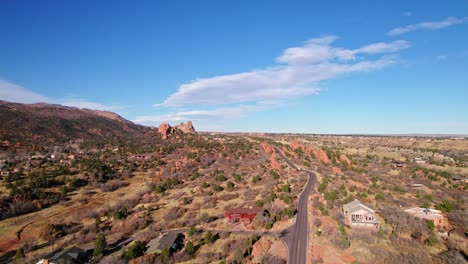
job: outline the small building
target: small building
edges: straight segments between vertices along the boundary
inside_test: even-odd
[[[84,251],[84,250],[78,247],[70,247],[72,248],[65,249],[55,254],[51,257],[49,258],[42,259],[36,264],[66,264],[81,263],[83,257]]]
[[[433,222],[436,228],[441,229],[447,229],[448,227],[448,221],[447,219],[440,210],[431,209],[427,208],[416,207],[409,209],[405,210],[405,213],[406,212],[415,217],[416,217],[429,221]]]
[[[378,228],[379,223],[375,216],[375,210],[374,210],[363,204],[357,199],[353,201],[344,205],[343,207],[343,211],[345,219],[345,222],[351,226],[351,228],[360,228],[358,227],[367,228]]]
[[[427,158],[423,157],[417,157],[412,160],[418,164],[425,164],[427,160]]]
[[[262,211],[262,209],[258,208],[230,208],[226,209],[224,214],[227,219],[232,223],[240,221],[242,222],[249,223],[253,221],[257,215],[258,213]]]
[[[425,187],[425,185],[417,183],[411,184],[411,186],[415,188],[420,188]]]
[[[397,168],[402,168],[406,167],[406,166],[405,162],[397,160],[393,160],[392,163],[393,166]]]
[[[168,232],[162,234],[156,238],[148,242],[147,247],[146,253],[149,254],[161,254],[161,253],[164,249],[168,248],[171,250],[178,250],[183,241],[185,237],[182,233],[172,232]]]
[[[467,182],[468,182],[468,178],[465,178],[461,176],[456,175],[452,177],[452,180],[456,181]]]
[[[148,160],[154,157],[154,154],[152,153],[145,153],[143,154],[133,154],[129,156],[129,159],[142,160]]]

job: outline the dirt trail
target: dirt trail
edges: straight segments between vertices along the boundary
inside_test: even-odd
[[[104,193],[93,199],[89,201],[85,204],[75,206],[70,208],[66,208],[62,211],[44,216],[37,217],[40,215],[35,216],[31,215],[34,220],[30,221],[19,228],[15,233],[11,232],[10,234],[4,233],[0,242],[0,252],[7,252],[16,248],[23,241],[27,238],[33,238],[30,234],[25,235],[27,236],[22,235],[28,227],[36,223],[46,221],[54,217],[65,214],[69,214],[77,210],[86,208],[94,204],[98,201],[103,199],[107,193]],[[6,226],[6,229],[14,229],[17,224],[16,220],[15,222]],[[31,213],[33,214],[36,213],[36,214],[41,212],[39,211]],[[35,237],[39,234],[34,234]]]

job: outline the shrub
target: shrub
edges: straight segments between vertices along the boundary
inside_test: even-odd
[[[439,211],[440,210],[445,213],[449,212],[455,208],[455,205],[450,201],[445,199],[442,203],[437,205],[436,207]]]
[[[241,180],[241,175],[237,174],[233,174],[233,176],[236,182],[240,182]]]
[[[129,249],[124,253],[124,258],[128,261],[135,258],[142,256],[145,253],[146,249],[145,245],[140,241],[137,240],[130,244],[131,245],[127,248]]]
[[[188,236],[190,237],[196,234],[197,230],[196,230],[195,226],[191,226],[188,232]]]
[[[259,200],[258,199],[255,203],[256,207],[263,207],[264,203],[263,201]]]
[[[385,199],[385,197],[383,193],[382,192],[378,192],[380,193],[375,194],[375,199],[378,201],[384,201]]]
[[[188,254],[192,255],[196,252],[196,248],[194,246],[192,241],[188,241],[185,247],[185,252]]]
[[[231,190],[235,187],[234,183],[233,183],[230,181],[227,182],[227,187],[230,191]]]
[[[427,227],[431,230],[433,230],[435,227],[435,225],[433,221],[426,221]]]
[[[215,180],[220,181],[225,181],[228,179],[222,174],[217,175],[215,176]]]
[[[223,191],[223,188],[220,186],[216,184],[214,184],[212,189],[214,190],[212,191],[218,192]]]
[[[257,175],[253,177],[252,182],[255,183],[256,183],[261,180],[261,177],[258,175]]]
[[[128,213],[126,208],[121,208],[120,210],[116,211],[113,215],[114,219],[119,220],[123,219],[127,217]]]
[[[104,234],[99,234],[95,240],[94,243],[94,248],[93,255],[96,256],[102,256],[107,246],[107,244],[106,239]]]
[[[279,178],[279,174],[273,170],[270,170],[270,174],[274,180],[280,179]]]
[[[215,242],[216,240],[216,236],[211,233],[211,231],[207,231],[204,236],[203,238],[204,244],[210,244]]]

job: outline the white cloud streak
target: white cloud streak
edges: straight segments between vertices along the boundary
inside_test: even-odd
[[[125,106],[110,105],[106,105],[77,98],[64,98],[60,99],[47,97],[18,85],[0,79],[0,100],[12,102],[23,103],[27,104],[43,102],[43,103],[58,104],[73,107],[112,111],[119,110],[125,108]]]
[[[451,26],[468,22],[468,17],[463,18],[459,18],[450,16],[444,19],[445,20],[430,22],[422,22],[405,26],[403,27],[398,27],[391,30],[387,33],[388,35],[393,36],[399,35],[418,30],[435,30],[445,28]]]
[[[265,107],[258,105],[240,105],[242,106],[228,107],[223,107],[210,110],[197,110],[176,112],[163,115],[155,116],[140,116],[136,118],[133,122],[143,124],[150,124],[166,122],[179,122],[188,120],[197,121],[210,120],[233,119],[237,119],[243,117],[249,113],[265,109]]]
[[[410,46],[407,41],[399,40],[389,43],[375,43],[355,49],[336,48],[330,45],[338,38],[335,36],[326,36],[321,38],[309,39],[303,46],[287,48],[276,60],[277,64],[266,68],[239,73],[199,79],[181,85],[177,91],[164,100],[164,102],[155,106],[173,107],[219,105],[247,103],[253,103],[266,100],[279,100],[310,95],[318,92],[318,82],[336,77],[342,74],[380,69],[395,62],[394,57],[390,56],[383,56],[379,58],[361,60],[358,55],[366,56],[378,54],[394,53]]]

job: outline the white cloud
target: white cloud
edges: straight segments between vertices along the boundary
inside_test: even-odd
[[[24,88],[24,87],[2,80],[0,80],[0,100],[8,101],[13,102],[28,103],[47,102],[48,98],[39,94]]]
[[[40,102],[54,104],[59,104],[67,106],[92,109],[99,110],[105,110],[112,111],[122,109],[126,106],[106,105],[77,98],[52,98],[42,95],[18,85],[0,79],[0,100],[12,102],[23,103],[27,104]]]
[[[399,35],[407,33],[412,31],[419,30],[435,30],[445,28],[450,26],[464,23],[468,22],[468,17],[462,18],[452,17],[448,17],[444,19],[444,20],[432,22],[422,22],[402,27],[395,28],[389,31],[387,34],[391,36]]]
[[[163,103],[155,105],[168,107],[220,105],[246,103],[251,103],[268,100],[279,100],[310,95],[318,92],[317,84],[321,81],[333,78],[341,74],[379,69],[395,62],[394,58],[384,56],[374,59],[357,59],[358,54],[365,56],[372,54],[394,53],[410,46],[407,41],[399,40],[389,43],[375,43],[355,49],[336,48],[330,45],[338,38],[334,36],[326,36],[308,40],[303,46],[287,48],[276,60],[278,64],[262,69],[255,70],[234,74],[224,75],[207,78],[197,79],[181,85],[177,91],[165,99]]]
[[[252,112],[261,110],[266,108],[264,106],[256,105],[241,105],[239,106],[229,107],[225,107],[217,108],[209,110],[197,110],[176,112],[163,115],[155,116],[140,116],[136,118],[133,122],[143,124],[156,124],[164,122],[169,122],[171,123],[184,121],[188,120],[197,121],[219,119],[235,119],[243,117],[247,114]]]

